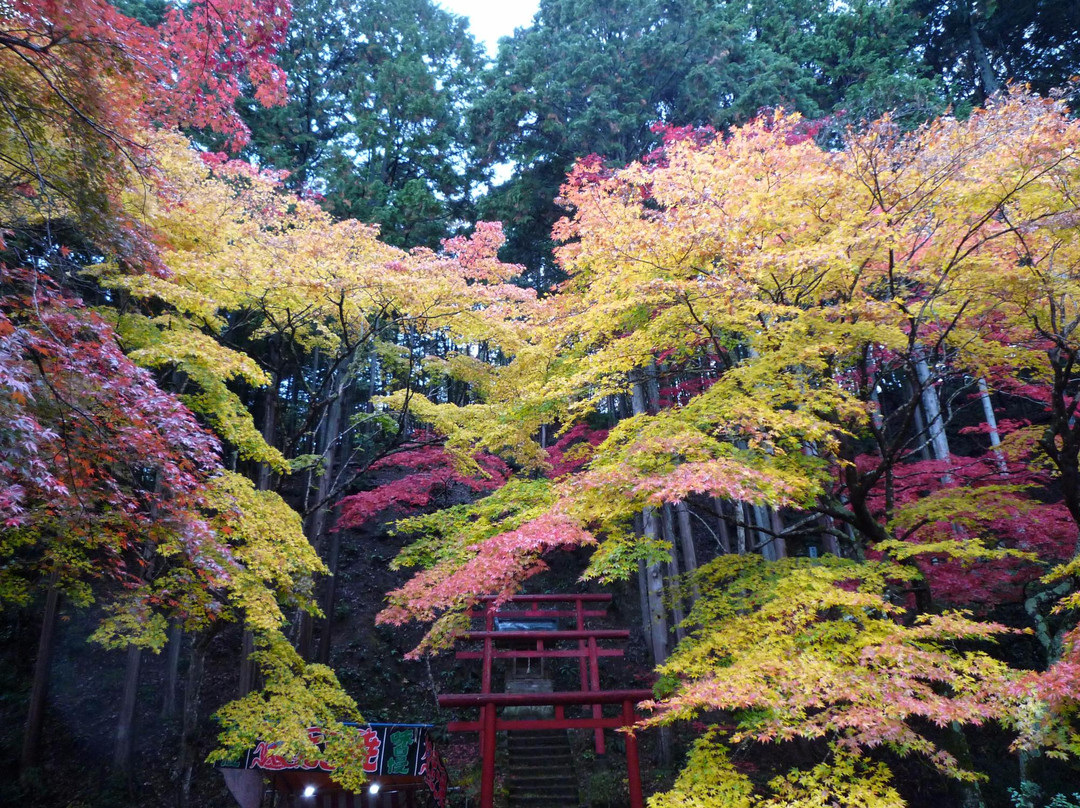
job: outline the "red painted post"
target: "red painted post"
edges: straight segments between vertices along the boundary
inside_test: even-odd
[[[595,692],[600,690],[598,666],[598,651],[595,637],[589,637],[588,646],[589,655],[588,659],[590,682],[590,689]],[[598,728],[594,732],[594,744],[596,753],[603,756],[606,752],[603,730]],[[598,704],[594,704],[592,708],[593,717],[598,719],[602,717],[602,707]]]
[[[483,719],[484,726],[481,735],[482,757],[482,770],[480,808],[493,808],[494,798],[496,739],[496,705],[488,703],[483,709]],[[641,808],[640,803],[636,808]]]
[[[582,633],[585,629],[584,618],[584,602],[578,598],[575,603],[576,630]],[[579,661],[581,690],[585,691],[589,689],[587,673],[587,666],[584,654]],[[578,639],[578,646],[579,650],[585,650],[585,639]]]
[[[491,680],[494,646],[493,642],[494,632],[494,605],[489,603],[485,619],[485,630],[482,634],[484,640],[483,647],[482,693],[486,694],[491,692]]]
[[[637,741],[636,737],[630,733],[625,733],[630,808],[643,808],[643,797],[641,784],[640,765]],[[623,704],[623,718],[626,726],[631,726],[635,721],[634,709],[632,701],[626,700]]]
[[[483,728],[480,734],[480,740],[482,759],[481,808],[493,808],[494,796],[495,760],[496,739],[495,735],[496,709],[495,705],[489,702],[482,707]],[[485,619],[486,634],[483,645],[483,664],[481,690],[484,695],[491,694],[491,680],[494,645],[492,635],[494,627],[494,604],[489,603]]]
[[[590,690],[590,681],[588,669],[589,665],[587,657],[587,642],[583,639],[578,639],[578,649],[583,652],[579,659],[580,689],[584,692]],[[585,629],[584,610],[584,601],[579,598],[575,600],[576,630],[583,633]],[[602,728],[596,728],[594,732],[594,748],[598,755],[604,753],[604,740]],[[598,704],[593,706],[593,716],[597,717],[603,713]]]

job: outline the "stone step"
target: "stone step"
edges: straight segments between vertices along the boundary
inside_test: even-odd
[[[518,743],[512,742],[507,746],[511,756],[520,756],[525,757],[547,753],[560,753],[571,754],[571,751],[565,742],[560,744],[556,742],[522,742]]]
[[[548,693],[553,692],[553,687],[550,679],[530,678],[516,678],[506,682],[505,692],[510,693]]]
[[[512,757],[508,767],[510,771],[541,770],[568,771],[573,769],[574,760],[569,752],[565,751],[559,754],[535,755],[527,757]]]
[[[514,741],[537,739],[550,739],[557,740],[564,743],[568,742],[568,738],[566,730],[553,729],[555,730],[514,730],[507,733],[508,739]]]
[[[574,791],[578,791],[578,780],[566,777],[558,777],[556,778],[537,778],[526,780],[519,780],[515,778],[511,778],[506,782],[511,788],[520,791],[538,791],[544,789],[553,789],[560,791],[567,789]]]
[[[524,796],[510,797],[509,802],[510,808],[576,808],[579,804],[577,797],[571,799],[567,799],[559,797],[553,798],[529,795],[531,796]]]
[[[579,801],[578,785],[575,773],[575,763],[567,732],[563,730],[548,730],[526,731],[515,730],[507,733],[507,746],[509,754],[509,767],[507,781],[510,808],[577,808]]]
[[[525,759],[538,755],[542,755],[546,753],[565,754],[571,754],[571,750],[565,742],[561,744],[553,742],[535,742],[533,743],[510,743],[507,747],[511,757],[519,756]]]
[[[558,735],[548,735],[531,733],[516,736],[512,736],[507,739],[509,746],[552,745],[569,746],[568,739],[565,733]]]
[[[574,761],[570,753],[565,751],[559,754],[549,755],[536,755],[525,758],[521,757],[511,758],[508,769],[511,773],[564,772],[573,771]]]
[[[573,773],[565,768],[553,768],[549,771],[539,770],[520,770],[512,769],[508,776],[508,782],[521,784],[542,783],[552,782],[557,783],[565,782],[576,783],[576,778]]]
[[[563,794],[567,792],[578,794],[578,782],[571,780],[511,780],[507,782],[511,794]]]
[[[549,790],[537,792],[533,791],[509,791],[509,797],[511,802],[531,799],[542,800],[559,804],[572,805],[577,805],[579,801],[579,796],[576,789],[560,789],[558,790]]]

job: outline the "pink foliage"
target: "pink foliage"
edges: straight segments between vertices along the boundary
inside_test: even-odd
[[[482,221],[477,223],[471,236],[467,237],[460,236],[446,239],[442,242],[444,252],[458,263],[466,278],[493,282],[503,281],[523,271],[522,266],[502,263],[497,258],[498,251],[506,241],[501,222]]]
[[[1014,685],[1013,693],[1020,696],[1034,695],[1052,711],[1057,712],[1076,706],[1080,692],[1080,628],[1074,628],[1065,635],[1063,653],[1046,671],[1029,673]]]
[[[462,564],[444,563],[419,573],[388,596],[392,605],[379,613],[378,622],[400,625],[412,620],[431,621],[441,610],[474,603],[483,594],[496,594],[498,605],[516,593],[523,581],[548,568],[540,557],[546,552],[557,549],[566,549],[595,544],[595,538],[574,520],[553,510],[547,514],[467,548],[474,555]]]
[[[439,446],[419,446],[378,460],[368,470],[372,472],[384,472],[401,475],[370,490],[348,496],[341,500],[341,514],[335,529],[357,528],[387,512],[424,508],[431,504],[434,497],[447,494],[457,485],[475,493],[491,491],[503,485],[510,476],[510,468],[498,457],[485,453],[478,454],[474,459],[487,476],[474,476],[461,473],[445,450]],[[420,433],[413,438],[422,441],[426,433]]]
[[[777,505],[790,504],[793,491],[792,487],[778,478],[750,468],[736,460],[720,458],[711,460],[682,463],[666,474],[645,476],[627,466],[583,473],[572,484],[577,487],[611,489],[614,495],[645,495],[649,502],[657,505],[682,501],[693,493],[701,493],[716,497],[739,501],[756,502],[767,500]]]

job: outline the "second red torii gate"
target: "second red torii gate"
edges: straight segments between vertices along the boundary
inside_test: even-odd
[[[494,799],[496,732],[507,730],[593,729],[596,752],[603,755],[605,749],[603,729],[633,726],[637,719],[633,705],[654,695],[648,690],[599,690],[599,657],[622,656],[622,649],[600,648],[597,641],[629,638],[628,630],[586,629],[585,618],[605,616],[610,594],[577,594],[573,595],[528,595],[511,598],[509,603],[531,605],[527,610],[494,609],[494,597],[484,597],[487,605],[481,612],[469,611],[470,618],[484,620],[484,630],[464,632],[461,639],[482,640],[483,651],[460,651],[455,655],[460,659],[479,659],[483,661],[481,694],[441,694],[437,700],[441,707],[479,707],[481,720],[452,722],[446,726],[449,731],[479,732],[482,766],[480,808],[492,808]],[[543,659],[548,658],[578,658],[580,663],[581,690],[541,693],[491,693],[492,662],[496,659]],[[574,630],[528,631],[495,631],[495,617],[506,619],[575,619]],[[631,733],[626,735],[626,747],[630,802],[631,808],[643,808],[637,740]],[[554,719],[502,719],[497,716],[497,709],[508,706],[553,706],[555,713]],[[567,719],[564,708],[570,705],[592,705],[592,716]],[[536,642],[536,649],[496,649],[496,641]],[[539,609],[541,603],[574,603],[573,610]],[[604,717],[602,706],[609,704],[621,705],[619,715]],[[577,648],[547,648],[544,643],[575,641]],[[585,609],[585,603],[605,603],[605,609]]]

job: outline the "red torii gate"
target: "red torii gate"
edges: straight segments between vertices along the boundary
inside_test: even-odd
[[[594,729],[594,746],[599,755],[605,752],[603,729],[632,726],[637,719],[633,705],[654,695],[649,689],[600,691],[598,665],[599,657],[622,656],[624,650],[598,647],[598,640],[628,639],[629,630],[586,629],[585,618],[604,617],[611,594],[577,594],[573,595],[524,595],[510,598],[512,604],[530,604],[527,610],[494,609],[495,597],[485,596],[487,606],[481,611],[469,611],[470,619],[484,619],[484,630],[464,632],[461,639],[482,640],[483,651],[458,651],[457,659],[481,659],[483,664],[480,694],[446,694],[437,696],[440,707],[479,707],[481,712],[480,721],[449,722],[448,731],[479,732],[482,762],[480,808],[492,808],[494,799],[496,732],[505,730]],[[550,658],[579,658],[581,690],[543,693],[491,693],[492,662],[496,659],[545,659]],[[495,631],[496,617],[510,620],[575,619],[574,630],[520,631]],[[626,747],[630,808],[643,808],[637,741],[633,734],[626,734]],[[504,719],[497,716],[498,708],[508,706],[552,706],[556,716],[552,719]],[[592,705],[592,716],[580,718],[566,718],[566,705]],[[496,649],[496,642],[535,642],[535,649]],[[604,717],[602,705],[621,704],[619,716]],[[547,648],[545,642],[576,641],[577,648]],[[573,603],[573,610],[539,608],[543,603]],[[604,609],[586,609],[585,603],[604,603]]]

